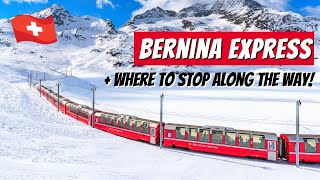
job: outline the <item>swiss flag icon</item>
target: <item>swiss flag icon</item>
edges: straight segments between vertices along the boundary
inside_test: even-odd
[[[50,16],[44,19],[36,18],[29,15],[20,15],[18,16],[17,16],[11,20],[12,25],[16,39],[17,42],[25,41],[29,41],[38,43],[43,44],[48,44],[55,43],[57,40],[55,28],[54,24],[54,20],[52,16]]]

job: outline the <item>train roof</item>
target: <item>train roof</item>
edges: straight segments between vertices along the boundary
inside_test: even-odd
[[[96,113],[96,115],[103,115],[103,114],[107,115],[109,114],[115,116],[119,116],[128,117],[130,119],[144,121],[148,122],[153,123],[159,124],[161,122],[154,120],[146,119],[137,117],[135,116],[123,114],[112,113],[108,112],[98,112],[100,113]]]
[[[310,134],[299,134],[299,137],[302,138],[320,138],[320,135]],[[291,139],[292,138],[296,138],[296,134],[281,134],[284,135]]]

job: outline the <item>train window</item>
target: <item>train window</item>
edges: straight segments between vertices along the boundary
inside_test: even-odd
[[[276,143],[273,141],[269,141],[268,144],[268,150],[270,150],[275,151],[276,149]]]
[[[114,119],[113,117],[113,121],[112,125],[116,127],[118,126],[118,121],[117,120],[118,118],[116,116]]]
[[[120,118],[120,128],[124,128],[124,118]]]
[[[209,140],[209,136],[210,132],[209,130],[201,129],[200,130],[200,141],[203,142],[207,142],[208,144]]]
[[[128,119],[127,124],[127,129],[132,130],[132,128],[133,120]]]
[[[104,118],[101,114],[100,119],[100,123],[103,124],[105,123],[105,116]]]
[[[135,121],[134,127],[134,131],[139,132],[140,132],[140,127],[142,123],[141,121]]]
[[[227,132],[226,135],[226,143],[227,145],[231,145],[235,146],[236,144],[236,133],[234,132]]]
[[[195,128],[188,128],[188,140],[192,141],[196,141],[197,139],[197,129]]]
[[[241,133],[240,135],[239,133],[239,146],[244,147],[250,147],[250,134],[245,134]]]
[[[172,138],[172,132],[170,131],[168,131],[168,135],[167,136],[168,138]]]
[[[253,148],[260,149],[265,149],[265,136],[261,135],[253,135]]]
[[[142,125],[142,133],[147,134],[148,134],[148,129],[150,125],[150,123],[147,123],[145,121]]]
[[[109,114],[106,119],[106,123],[107,125],[111,125],[111,120],[112,118]]]
[[[305,152],[308,153],[316,153],[316,139],[310,138],[307,139],[306,137],[304,140]]]
[[[176,127],[176,139],[185,139],[185,132],[186,128],[182,127]]]
[[[155,128],[151,128],[150,132],[151,136],[155,137],[156,135],[155,130],[156,132]]]
[[[213,130],[212,133],[212,139],[213,143],[218,144],[222,144],[222,140],[223,132],[221,131],[217,131]]]

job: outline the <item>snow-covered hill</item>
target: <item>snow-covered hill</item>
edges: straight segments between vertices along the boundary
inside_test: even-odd
[[[59,68],[64,71],[68,67],[80,73],[84,71],[90,72],[94,71],[103,74],[117,70],[138,70],[145,69],[150,70],[154,69],[182,71],[188,71],[205,70],[210,71],[223,70],[227,71],[231,69],[227,67],[147,67],[137,67],[133,68],[133,32],[136,31],[314,31],[317,45],[319,43],[320,31],[319,29],[320,19],[315,17],[304,17],[296,13],[290,12],[282,12],[269,8],[263,6],[253,0],[218,0],[213,4],[196,4],[185,8],[178,12],[166,10],[156,7],[133,17],[120,29],[116,29],[111,20],[104,20],[90,16],[74,16],[61,6],[57,4],[31,15],[42,18],[52,15],[54,17],[58,38],[58,43],[48,46],[35,45],[31,43],[16,44],[12,30],[10,19],[0,19],[0,50],[12,58],[28,62],[31,58],[34,63],[45,64],[56,70],[56,64],[51,64],[53,59],[60,59],[64,65]],[[304,69],[304,67],[291,67],[294,69]],[[315,55],[319,57],[318,48]],[[317,71],[318,65],[313,70]],[[319,65],[318,60],[315,64]]]

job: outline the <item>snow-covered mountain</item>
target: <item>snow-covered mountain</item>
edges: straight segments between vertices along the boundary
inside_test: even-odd
[[[37,17],[44,18],[51,15],[54,19],[58,37],[58,43],[49,46],[35,45],[32,43],[25,43],[16,44],[12,30],[10,19],[0,19],[0,49],[7,54],[9,58],[20,59],[23,61],[31,61],[40,65],[44,63],[52,69],[63,69],[72,67],[75,70],[81,71],[85,70],[95,72],[104,72],[116,70],[120,68],[128,70],[138,70],[145,67],[133,68],[133,32],[138,31],[315,31],[316,44],[320,44],[320,29],[319,31],[320,18],[314,17],[304,17],[299,14],[291,12],[283,12],[263,6],[253,0],[218,0],[213,4],[196,4],[185,8],[178,12],[163,9],[158,7],[148,10],[141,14],[134,16],[120,28],[117,30],[111,21],[89,16],[74,16],[61,6],[56,4],[39,12],[31,14]],[[158,68],[174,70],[197,70],[205,68],[214,71],[215,67],[156,67]],[[51,63],[53,59],[61,59],[61,64]],[[149,70],[154,68],[148,67]]]

